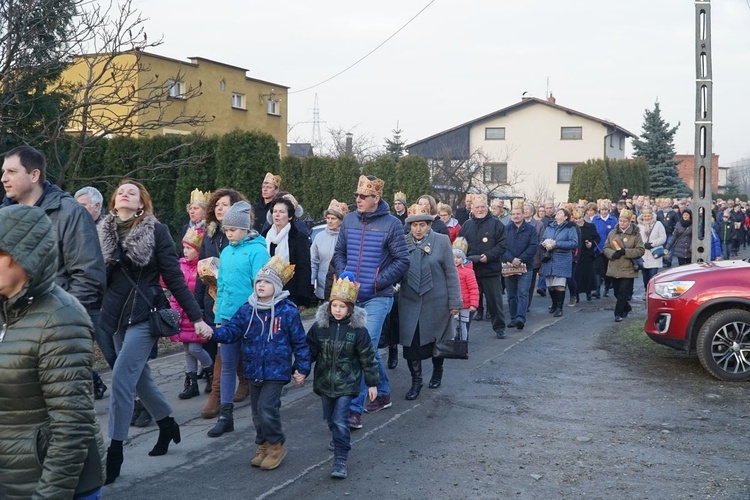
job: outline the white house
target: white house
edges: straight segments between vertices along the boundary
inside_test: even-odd
[[[547,99],[523,98],[520,102],[407,145],[409,154],[416,154],[438,162],[475,160],[481,164],[471,184],[476,191],[484,191],[500,194],[516,193],[531,199],[553,196],[556,201],[567,201],[569,184],[575,166],[590,159],[608,158],[625,159],[625,140],[636,135],[614,123],[556,104],[554,96]]]

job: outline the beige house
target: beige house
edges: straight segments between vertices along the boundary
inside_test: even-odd
[[[282,156],[286,156],[287,142],[287,86],[249,77],[246,69],[199,57],[192,57],[184,61],[135,50],[117,54],[89,54],[77,57],[62,76],[63,80],[76,86],[81,94],[79,101],[89,103],[78,112],[69,125],[67,133],[79,133],[104,134],[110,136],[180,134],[199,132],[209,135],[218,135],[237,130],[266,132],[276,139]]]
[[[552,197],[557,201],[567,201],[569,184],[576,165],[587,160],[603,158],[625,159],[625,141],[635,135],[614,123],[585,114],[556,104],[554,96],[547,99],[525,98],[515,104],[408,145],[408,153],[424,156],[438,166],[432,172],[447,171],[449,164],[467,170],[469,178],[460,186],[450,179],[443,181],[456,189],[488,193],[492,196],[522,196],[527,199],[536,200]],[[447,189],[451,186],[436,186],[436,190]]]

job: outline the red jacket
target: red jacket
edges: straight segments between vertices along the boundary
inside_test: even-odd
[[[180,324],[181,330],[180,334],[171,336],[170,339],[173,342],[205,343],[206,341],[199,337],[195,332],[194,325],[177,302],[173,295],[170,299],[170,307],[180,313]],[[191,293],[194,292],[197,278],[197,271],[198,257],[190,262],[184,257],[180,259],[180,267],[186,284]]]
[[[479,290],[475,274],[473,270],[473,265],[470,261],[465,264],[456,266],[459,278],[463,308],[467,309],[471,307],[477,308],[479,304]]]

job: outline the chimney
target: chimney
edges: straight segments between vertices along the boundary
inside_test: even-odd
[[[553,93],[549,93],[548,98],[547,96],[547,101],[550,103],[554,104],[556,103],[556,99],[555,98],[552,94]]]
[[[346,133],[345,146],[345,154],[348,156],[352,156],[353,148],[353,134],[351,133]]]

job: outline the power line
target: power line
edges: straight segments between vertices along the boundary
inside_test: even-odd
[[[295,94],[309,90],[324,84],[339,76],[355,66],[368,57],[393,38],[427,9],[436,0],[430,0],[425,6],[403,25],[386,39],[369,52],[359,59],[344,69],[330,77],[316,84],[296,91],[288,92],[288,94]]]

